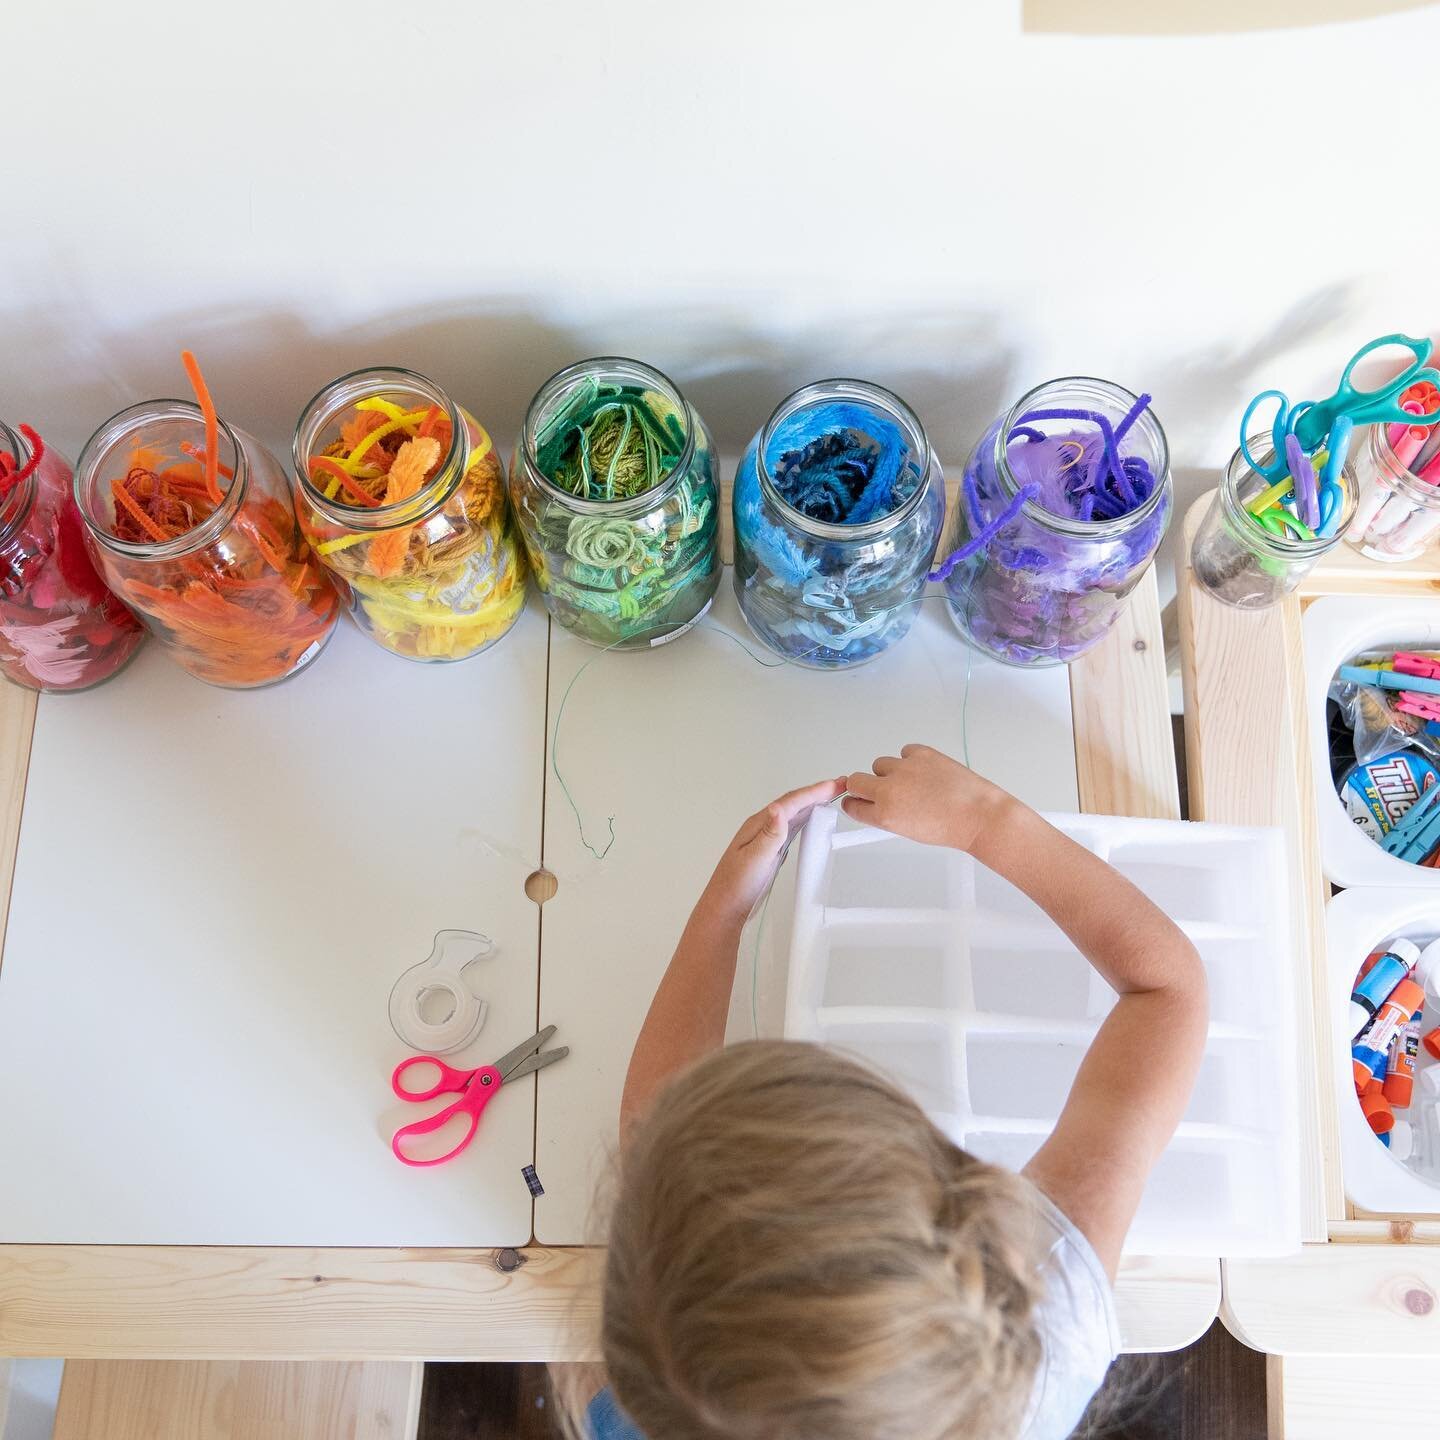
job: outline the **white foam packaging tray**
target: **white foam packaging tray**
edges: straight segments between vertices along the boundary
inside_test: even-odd
[[[923,846],[852,823],[827,807],[813,815],[800,842],[783,1033],[850,1049],[900,1080],[950,1138],[981,1158],[1019,1170],[1052,1130],[1085,1051],[1116,997],[1049,917],[1017,889],[961,852]],[[1279,830],[1063,814],[1047,818],[1082,846],[1112,863],[1174,919],[1197,946],[1210,982],[1211,1023],[1198,1083],[1186,1115],[1151,1177],[1126,1245],[1127,1254],[1261,1256],[1289,1253],[1301,1244],[1294,1007],[1289,991],[1290,909]]]
[[[1302,622],[1306,675],[1306,704],[1322,869],[1334,885],[1346,887],[1374,885],[1440,889],[1440,870],[1415,865],[1387,854],[1349,820],[1331,779],[1326,714],[1327,691],[1339,667],[1364,650],[1440,649],[1440,601],[1420,598],[1383,601],[1370,596],[1319,598],[1308,607]],[[1256,747],[1264,745],[1263,717],[1255,717]]]
[[[1333,1050],[1329,1063],[1335,1085],[1341,1142],[1342,1177],[1347,1197],[1362,1209],[1409,1214],[1440,1214],[1440,1191],[1393,1157],[1371,1132],[1356,1102],[1351,1067],[1348,1001],[1362,960],[1382,943],[1398,936],[1424,941],[1440,935],[1440,870],[1415,865],[1387,854],[1349,821],[1331,780],[1326,704],[1329,687],[1338,668],[1365,650],[1440,649],[1440,601],[1418,597],[1384,600],[1371,596],[1331,596],[1313,601],[1301,622],[1306,678],[1306,707],[1322,871],[1331,883],[1344,889],[1327,904],[1325,971]],[[1413,1106],[1396,1114],[1417,1128],[1433,1123],[1417,1085]],[[1422,1050],[1419,1069],[1435,1063]]]
[[[1350,1054],[1349,998],[1362,961],[1383,943],[1401,936],[1422,944],[1440,934],[1440,899],[1432,889],[1363,887],[1337,893],[1327,905],[1326,930],[1331,1031],[1336,1038],[1331,1068],[1336,1091],[1341,1141],[1342,1172],[1348,1197],[1363,1209],[1385,1213],[1440,1214],[1440,1188],[1405,1166],[1374,1136],[1356,1100]],[[1431,1154],[1440,1154],[1440,1115],[1418,1081],[1422,1072],[1440,1064],[1421,1048],[1412,1105],[1395,1113],[1415,1128],[1417,1145],[1426,1144]],[[1440,1023],[1440,1015],[1431,1016],[1432,999],[1427,993],[1425,1031]]]

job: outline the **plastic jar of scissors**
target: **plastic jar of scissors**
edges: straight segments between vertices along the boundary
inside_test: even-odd
[[[1357,508],[1346,532],[1346,540],[1371,558],[1389,563],[1417,559],[1440,531],[1440,429],[1430,417],[1440,410],[1440,387],[1425,380],[1405,391],[1401,407],[1412,411],[1419,423],[1372,425],[1363,443],[1357,446],[1354,466],[1360,490]]]
[[[1191,561],[1197,578],[1220,599],[1242,608],[1265,608],[1294,588],[1320,557],[1333,548],[1356,521],[1360,485],[1353,456],[1372,440],[1360,427],[1426,429],[1440,420],[1440,409],[1430,415],[1414,397],[1440,380],[1440,372],[1428,367],[1431,341],[1393,334],[1368,342],[1346,364],[1335,393],[1322,400],[1291,403],[1283,391],[1267,390],[1253,398],[1242,416],[1240,447],[1230,463],[1194,542]],[[1397,347],[1408,352],[1408,362],[1398,373],[1369,390],[1355,383],[1354,372],[1376,352]],[[1268,431],[1250,428],[1258,410],[1273,401],[1276,413]]]

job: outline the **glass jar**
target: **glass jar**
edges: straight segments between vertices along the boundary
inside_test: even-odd
[[[1105,637],[1160,546],[1173,511],[1167,440],[1148,400],[1110,382],[1085,376],[1046,382],[1028,393],[992,424],[969,456],[947,546],[952,558],[942,566],[951,613],[968,642],[994,658],[1022,667],[1066,663],[1089,651]],[[1112,434],[1117,468],[1109,467]]]
[[[1397,456],[1384,424],[1374,424],[1352,452],[1354,474],[1360,490],[1354,512],[1344,536],[1348,543],[1375,560],[1392,563],[1414,560],[1423,553],[1440,528],[1440,471],[1434,472],[1434,478],[1422,478]],[[1433,467],[1426,465],[1427,476]]]
[[[1336,547],[1355,512],[1357,485],[1351,464],[1343,468],[1344,507],[1333,533],[1310,540],[1272,532],[1260,524],[1245,506],[1273,485],[1271,480],[1256,472],[1238,449],[1229,463],[1191,546],[1191,565],[1197,579],[1217,598],[1240,609],[1264,609],[1295,589],[1319,558]],[[1264,467],[1274,461],[1268,433],[1251,437],[1246,445]]]
[[[82,691],[101,683],[121,670],[141,644],[145,634],[134,616],[103,584],[86,550],[83,526],[73,497],[73,474],[65,458],[33,431],[18,433],[0,421],[0,673],[21,687],[48,692]]]
[[[228,688],[252,688],[280,681],[310,663],[328,640],[340,612],[337,594],[300,534],[284,472],[271,454],[245,433],[219,420],[214,474],[206,463],[204,422],[198,406],[184,401],[158,400],[135,405],[111,418],[88,440],[77,467],[75,491],[91,555],[107,583],[137,613],[178,664],[203,681]]]
[[[525,606],[525,567],[511,522],[502,465],[486,430],[427,378],[405,369],[361,370],[330,383],[308,404],[297,425],[293,444],[297,512],[309,546],[336,579],[359,628],[382,647],[404,657],[425,662],[453,662],[479,654],[509,631]]]
[[[749,444],[737,472],[733,500],[735,539],[734,587],[741,610],[755,635],[776,654],[814,668],[839,668],[866,662],[903,638],[913,622],[944,521],[944,480],[919,421],[901,399],[879,386],[852,380],[831,380],[806,386],[785,399]]]
[[[718,502],[713,442],[701,417],[662,373],[635,360],[601,357],[577,363],[551,377],[531,401],[512,464],[509,486],[528,554],[547,608],[558,623],[591,643],[606,648],[645,648],[678,637],[708,609],[719,581]]]

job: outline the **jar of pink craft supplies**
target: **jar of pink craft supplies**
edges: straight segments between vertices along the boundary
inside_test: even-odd
[[[1415,427],[1392,440],[1389,427],[1376,423],[1356,449],[1353,465],[1360,492],[1355,513],[1344,535],[1347,542],[1369,557],[1383,562],[1402,562],[1418,558],[1440,532],[1440,454],[1411,470],[1427,432]]]
[[[1172,489],[1166,436],[1146,397],[1099,378],[1073,377],[1048,382],[1029,392],[991,426],[968,459],[941,566],[930,577],[944,582],[953,618],[969,643],[995,658],[1019,666],[1054,665],[1075,659],[1103,640],[1156,553],[1172,514]]]

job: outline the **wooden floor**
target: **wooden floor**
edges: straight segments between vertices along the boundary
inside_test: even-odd
[[[1217,1321],[1205,1337],[1188,1349],[1168,1355],[1122,1356],[1080,1433],[1090,1440],[1266,1440],[1265,1359],[1233,1339]],[[558,1440],[560,1430],[552,1423],[546,1369],[540,1365],[431,1364],[426,1367],[418,1440]]]

